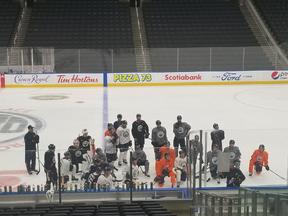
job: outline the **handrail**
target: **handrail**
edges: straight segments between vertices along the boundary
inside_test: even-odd
[[[265,24],[262,20],[257,10],[254,6],[251,0],[247,0],[246,3],[246,5],[248,9],[252,15],[254,19],[260,30],[265,37],[266,40],[276,56],[276,58],[279,58],[280,63],[281,63],[284,68],[284,69],[288,69],[288,60],[284,53],[283,52],[279,47],[277,43],[267,28]],[[274,47],[275,49],[272,48]]]

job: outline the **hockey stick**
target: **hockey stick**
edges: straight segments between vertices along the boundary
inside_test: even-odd
[[[40,156],[39,151],[39,143],[37,143],[37,152],[38,166],[39,168],[36,174],[37,176],[40,172],[40,167],[41,169],[40,162],[40,158],[39,154]]]
[[[285,178],[279,175],[270,169],[268,170],[282,179],[285,180],[287,180]]]

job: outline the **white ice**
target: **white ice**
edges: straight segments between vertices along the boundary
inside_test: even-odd
[[[40,158],[42,162],[47,146],[53,142],[56,146],[56,152],[63,154],[74,139],[81,133],[82,129],[87,128],[90,134],[96,140],[95,147],[102,147],[104,132],[104,127],[107,123],[103,116],[107,112],[108,122],[114,122],[118,113],[123,114],[123,119],[127,120],[130,129],[137,113],[142,113],[142,119],[146,121],[151,131],[158,119],[162,121],[162,126],[167,128],[169,141],[173,143],[173,134],[172,127],[177,115],[182,115],[184,121],[189,123],[193,130],[203,130],[208,132],[208,149],[211,144],[209,136],[213,123],[217,122],[221,129],[225,131],[226,137],[223,143],[223,147],[228,146],[229,139],[234,139],[242,152],[241,169],[246,176],[242,186],[286,185],[286,181],[272,173],[265,170],[259,175],[248,176],[249,160],[254,150],[258,148],[259,144],[264,144],[269,155],[269,165],[272,170],[286,179],[287,175],[288,115],[288,84],[278,85],[230,85],[208,86],[178,86],[156,87],[133,87],[85,88],[30,88],[0,89],[0,111],[15,113],[23,113],[35,116],[42,119],[45,123],[45,128],[39,134],[41,138],[40,145]],[[30,176],[25,173],[24,152],[24,145],[23,138],[16,141],[0,144],[0,185],[7,184],[7,179],[14,188],[19,183],[32,185],[45,184],[45,175],[42,167],[40,174]],[[151,182],[155,176],[154,162],[154,155],[150,140],[146,139],[145,151],[150,162],[150,179],[140,174],[140,182]],[[58,100],[35,100],[30,97],[42,95],[64,95],[69,98]],[[0,142],[17,135],[12,133],[1,133],[2,124],[0,121]],[[225,180],[221,180],[220,186],[212,179],[206,186],[212,187],[225,186]],[[103,94],[107,94],[108,110],[103,110]],[[121,169],[116,174],[118,178],[122,178]],[[22,147],[14,147],[16,143],[23,145]],[[182,188],[186,186],[186,182],[181,184]],[[170,187],[169,181],[164,186]]]

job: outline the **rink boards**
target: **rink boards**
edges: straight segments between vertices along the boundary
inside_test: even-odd
[[[209,71],[199,72],[195,71],[191,72],[138,72],[116,73],[51,73],[29,74],[0,74],[0,80],[1,88],[34,87],[91,87],[136,86],[155,86],[190,85],[220,85],[251,84],[275,84],[288,83],[288,71],[284,70],[274,71],[269,70],[265,71]]]

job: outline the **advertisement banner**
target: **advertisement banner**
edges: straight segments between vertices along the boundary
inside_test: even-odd
[[[272,81],[276,82],[283,81],[281,82],[286,81],[288,82],[288,70],[285,71],[283,70],[279,71],[269,71],[263,72],[262,79],[264,81]]]
[[[7,74],[5,79],[6,87],[72,87],[76,86],[74,87],[97,86],[103,86],[103,75],[102,73],[98,74],[47,74],[43,73],[45,74]]]
[[[119,86],[124,85],[122,86],[141,85],[169,85],[172,83],[191,83],[202,82],[206,80],[204,78],[206,74],[202,72],[142,72],[140,73],[108,73],[108,86]]]
[[[254,73],[253,71],[226,71],[220,72],[216,71],[218,72],[210,72],[210,80],[208,81],[215,82],[240,82],[253,81],[255,80]]]

